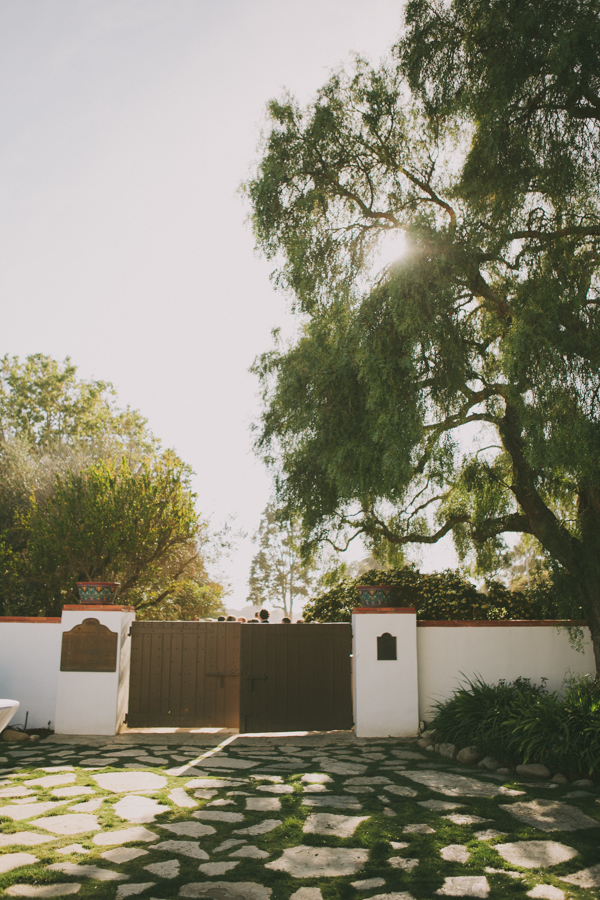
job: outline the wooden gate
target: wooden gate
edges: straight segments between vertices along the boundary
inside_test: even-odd
[[[241,623],[226,623],[226,628],[220,623],[135,621],[132,626],[132,638],[129,707],[127,721],[128,727],[238,727],[239,715],[240,641]]]
[[[350,624],[266,625],[236,623],[162,622],[133,622],[128,722],[129,727],[220,727],[239,728],[240,732],[349,730],[353,724],[351,688],[351,628]]]
[[[347,624],[316,624],[296,626],[283,625],[250,626],[243,628],[241,647],[240,732],[307,731],[345,730],[353,727],[351,684],[351,626]]]

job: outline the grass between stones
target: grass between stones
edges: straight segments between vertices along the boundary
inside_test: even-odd
[[[27,831],[50,839],[44,844],[0,846],[0,873],[3,858],[27,851],[39,861],[0,874],[0,890],[20,885],[82,884],[76,897],[115,900],[124,886],[153,883],[138,896],[163,900],[178,897],[181,887],[192,882],[253,882],[272,890],[271,900],[287,900],[301,887],[319,888],[324,900],[360,900],[384,893],[407,892],[417,900],[432,900],[447,878],[466,876],[486,876],[491,900],[523,897],[538,884],[552,884],[570,897],[591,900],[599,895],[596,888],[576,888],[559,878],[600,863],[600,828],[548,833],[519,821],[502,807],[518,801],[544,800],[563,801],[600,823],[600,809],[595,792],[564,799],[572,790],[569,785],[524,784],[438,760],[406,743],[382,741],[348,743],[333,739],[328,744],[281,746],[274,740],[257,739],[255,744],[234,742],[217,755],[232,766],[196,768],[204,774],[169,775],[166,771],[202,753],[202,748],[145,744],[141,739],[136,747],[110,744],[91,753],[86,745],[66,748],[41,741],[36,747],[34,760],[12,754],[21,752],[1,749],[8,762],[0,765],[0,791],[61,772],[46,772],[40,767],[73,765],[76,779],[64,786],[81,785],[95,792],[80,797],[58,797],[52,792],[60,787],[31,786],[36,794],[19,797],[0,797],[0,837]],[[367,851],[367,862],[351,874],[326,878],[317,872],[302,878],[264,866],[281,858],[283,852],[299,846]],[[150,792],[136,792],[168,808],[152,821],[130,822],[118,815],[115,805],[133,792],[114,793],[102,788],[94,778],[100,773],[150,772],[165,778],[164,786]],[[575,858],[543,870],[510,866],[493,848],[499,843],[550,839],[578,850]],[[509,791],[493,796],[447,795],[410,779],[404,772],[432,771],[467,776],[496,790],[500,786]],[[122,845],[95,843],[94,836],[134,828],[146,829],[156,835],[156,841],[129,841],[121,846],[146,852],[120,864],[100,855]],[[303,832],[307,818],[316,814],[366,818],[350,837]],[[40,822],[80,812],[96,816],[99,831],[57,835],[43,829]],[[237,863],[223,874],[207,875],[198,868],[206,862],[166,849],[154,849],[157,842],[192,841],[208,854],[210,863]],[[209,798],[195,797],[193,786],[185,792],[198,806],[179,808],[169,797],[170,792],[199,777],[239,783],[215,787],[216,793]],[[343,789],[356,775],[337,775],[318,759],[365,767],[362,774],[374,791],[351,794]],[[128,877],[124,881],[107,881],[46,869],[57,862],[89,865]],[[46,814],[14,821],[2,812],[33,798],[35,802],[61,802]],[[306,806],[305,799],[329,795],[356,798],[362,809]],[[198,837],[179,835],[160,826],[194,822],[215,830]],[[277,797],[282,803],[279,811],[246,810],[246,797]],[[304,793],[304,773],[327,773],[326,792]],[[202,810],[242,813],[243,822],[197,819],[192,813]],[[260,775],[279,776],[294,792],[271,794],[257,789],[274,781],[260,780]],[[444,860],[440,850],[451,845],[464,846],[470,855],[466,862]],[[177,860],[176,877],[161,878],[144,867]],[[380,781],[368,782],[378,776],[416,792],[412,798],[388,792]],[[265,834],[242,834],[237,832],[275,818],[282,823]],[[386,886],[362,890],[353,888],[351,882],[382,877]],[[458,804],[455,810],[436,810],[418,805],[426,800],[440,800]],[[256,847],[270,856],[257,858],[229,855],[245,846]],[[451,814],[479,817],[487,822],[460,825],[444,817]],[[492,829],[507,836],[478,841],[476,834]],[[259,764],[251,769],[235,768],[235,760],[247,759]],[[429,826],[434,832],[422,833],[405,828],[416,825]],[[88,852],[59,852],[75,844]],[[418,865],[402,869],[402,861],[418,859]],[[165,759],[165,763],[149,765],[145,759]],[[225,849],[218,849],[225,841],[240,841]],[[112,760],[110,766],[101,768],[102,757]],[[219,800],[233,801],[225,806],[210,805]],[[97,809],[88,810],[94,800],[102,801]],[[408,749],[407,759],[393,753]],[[408,845],[398,850],[392,843]]]

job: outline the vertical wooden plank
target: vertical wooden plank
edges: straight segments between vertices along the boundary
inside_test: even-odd
[[[198,727],[211,727],[204,724],[209,720],[206,707],[206,665],[207,643],[207,630],[210,623],[197,623],[195,650],[196,655],[195,666],[195,696],[194,717]]]
[[[191,622],[182,623],[181,662],[181,682],[180,713],[181,721],[195,720],[196,694],[197,627],[199,623]]]
[[[225,700],[225,705],[223,721],[224,727],[239,728],[240,690],[240,656],[242,623],[230,623],[227,632],[226,657]]]
[[[252,701],[253,695],[251,689],[252,660],[254,632],[258,625],[243,624],[240,634],[240,682],[239,705],[239,727],[240,733],[245,733],[250,730],[250,725],[252,717]]]

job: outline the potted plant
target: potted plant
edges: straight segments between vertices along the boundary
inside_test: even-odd
[[[89,582],[77,582],[76,585],[78,590],[80,603],[86,605],[102,605],[113,604],[115,600],[121,583],[115,582],[91,581]]]
[[[390,585],[357,585],[356,588],[360,595],[362,607],[395,607],[397,600],[397,590],[396,586]]]

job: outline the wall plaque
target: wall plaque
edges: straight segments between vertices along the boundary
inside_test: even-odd
[[[383,633],[382,635],[377,637],[377,660],[397,660],[397,638],[389,633]]]
[[[87,618],[80,624],[75,626],[71,631],[63,633],[60,671],[99,672],[116,672],[117,662],[118,634],[102,624],[95,618]]]

